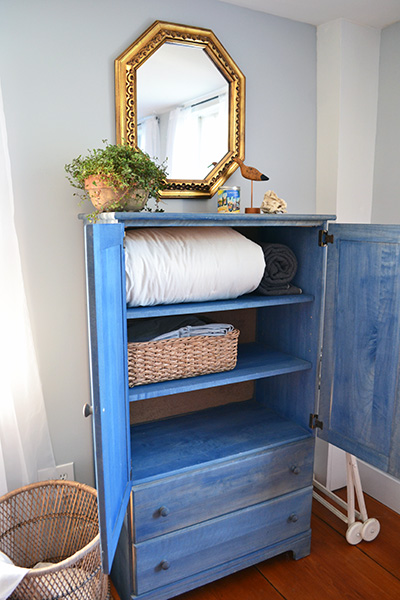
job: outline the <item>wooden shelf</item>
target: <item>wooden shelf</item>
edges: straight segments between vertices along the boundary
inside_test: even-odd
[[[129,401],[132,402],[140,400],[196,390],[220,386],[246,381],[253,380],[310,369],[311,363],[284,353],[273,350],[257,343],[239,345],[237,365],[233,370],[182,379],[143,385],[139,385],[129,389]]]
[[[314,300],[314,296],[309,294],[286,295],[276,296],[268,296],[248,294],[235,299],[231,299],[205,302],[198,302],[180,303],[169,305],[160,305],[144,307],[127,308],[127,319],[135,319],[183,314],[205,313],[209,312],[273,306],[291,304],[295,304],[311,302]]]
[[[160,421],[131,426],[131,445],[133,472],[132,484],[142,483],[192,469],[203,465],[241,457],[308,438],[313,434],[292,422],[282,418],[264,406],[254,401],[249,401],[217,407]]]

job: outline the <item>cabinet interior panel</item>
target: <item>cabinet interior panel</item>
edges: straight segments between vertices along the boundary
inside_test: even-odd
[[[130,423],[134,424],[162,419],[187,413],[194,412],[235,402],[239,402],[250,400],[254,395],[254,381],[247,381],[230,385],[178,394],[171,396],[164,396],[130,403]]]
[[[239,343],[245,343],[254,342],[256,339],[257,315],[257,309],[253,307],[247,309],[241,310],[204,311],[206,320],[215,323],[225,323],[230,324],[240,331]],[[128,332],[134,332],[136,320],[128,320]],[[147,318],[144,320],[139,320],[142,330],[143,324],[149,323],[151,324],[154,317]],[[157,315],[163,321],[162,317],[166,317],[166,315]],[[201,319],[203,315],[197,314],[197,318]]]
[[[133,484],[150,480],[155,478],[169,476],[198,466],[231,458],[239,458],[256,451],[279,446],[290,442],[294,442],[312,436],[308,431],[292,422],[280,417],[266,407],[256,402],[250,401],[222,406],[165,420],[131,426],[131,444],[133,475]]]
[[[211,312],[206,315],[212,322],[219,323],[227,323],[232,325],[240,331],[239,340],[239,344],[251,343],[256,341],[257,316],[258,310],[253,308],[242,310],[234,310]]]
[[[330,428],[346,437],[355,436],[378,453],[388,456],[390,447],[390,437],[384,434],[391,426],[396,395],[398,356],[392,349],[399,346],[400,329],[399,325],[400,291],[398,283],[400,272],[400,244],[393,260],[394,245],[370,243],[360,259],[360,246],[363,242],[348,240],[338,242],[339,267],[342,271],[341,285],[331,295],[331,302],[335,304],[335,316],[332,329],[335,333],[333,359],[333,376],[334,384],[332,393],[335,403],[330,416]],[[382,410],[379,396],[387,398],[386,410]],[[356,269],[365,285],[366,290],[353,275]],[[357,410],[358,419],[351,418]],[[356,363],[350,359],[357,356]]]

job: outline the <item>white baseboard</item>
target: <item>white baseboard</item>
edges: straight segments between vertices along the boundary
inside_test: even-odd
[[[359,471],[364,492],[371,496],[383,504],[400,514],[400,480],[397,479],[361,461],[358,461]]]
[[[317,439],[315,458],[315,478],[330,491],[334,491],[346,485],[346,473],[345,452],[321,440]],[[359,470],[363,491],[383,504],[400,514],[400,480],[397,479],[367,464],[362,461],[358,460]]]

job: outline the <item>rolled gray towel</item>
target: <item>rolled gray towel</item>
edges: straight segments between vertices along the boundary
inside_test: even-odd
[[[296,256],[289,247],[283,244],[275,243],[259,243],[263,250],[265,262],[265,269],[262,280],[255,292],[264,295],[301,294],[302,290],[291,283],[296,274],[298,265]]]

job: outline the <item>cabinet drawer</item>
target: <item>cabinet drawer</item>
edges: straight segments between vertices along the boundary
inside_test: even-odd
[[[133,488],[133,521],[134,541],[138,542],[243,508],[247,507],[301,488],[311,485],[314,441],[310,438],[302,441],[243,458],[190,472],[149,484],[139,485]]]
[[[242,557],[276,543],[309,530],[311,513],[312,487],[301,490],[194,526],[134,545],[135,585],[135,593],[140,594],[214,567]]]

